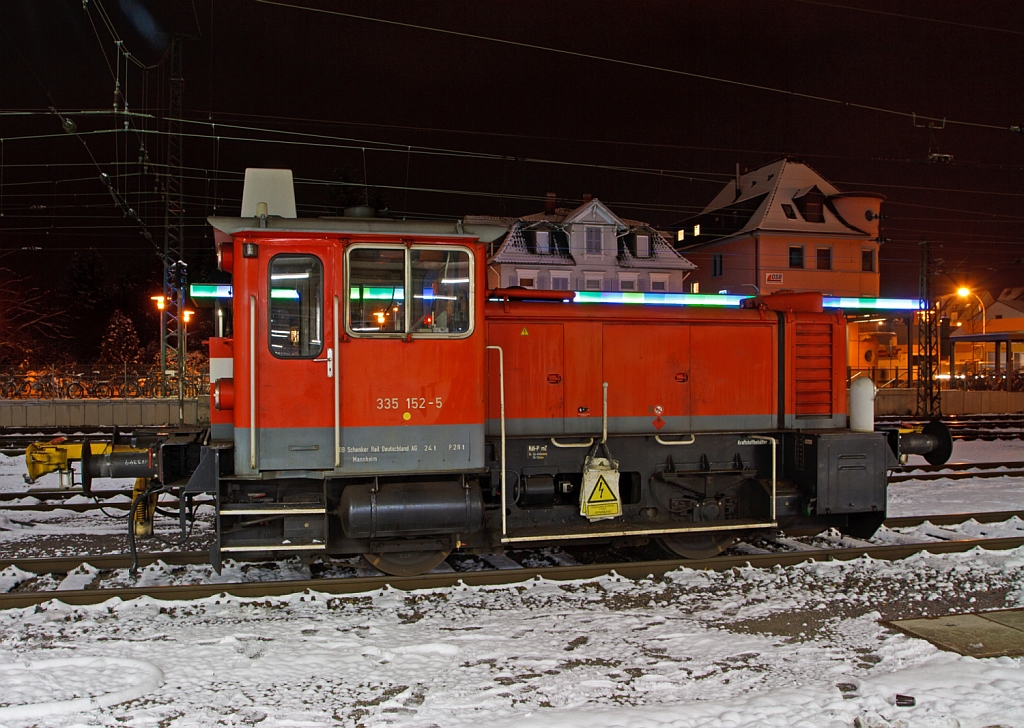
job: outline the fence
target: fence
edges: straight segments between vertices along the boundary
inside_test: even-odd
[[[151,399],[184,397],[189,398],[203,397],[209,393],[209,372],[207,368],[187,371],[179,389],[178,374],[161,375],[157,370],[145,374],[129,373],[106,377],[97,372],[82,374],[68,374],[53,370],[42,372],[11,372],[0,374],[0,399],[7,400]]]
[[[972,391],[997,391],[1024,392],[1024,372],[1018,370],[1008,374],[1004,371],[984,370],[967,370],[954,374],[939,374],[936,381],[941,390]],[[866,377],[871,378],[879,389],[914,389],[917,385],[917,368],[894,368],[848,368],[848,382],[856,378]]]

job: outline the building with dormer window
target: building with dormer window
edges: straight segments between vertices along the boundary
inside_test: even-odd
[[[805,163],[785,158],[739,176],[728,184],[699,215],[683,222],[682,239],[676,245],[699,267],[695,276],[702,292],[752,293],[751,286],[765,294],[782,289],[817,291],[834,296],[877,297],[879,292],[878,250],[879,246],[879,209],[884,196],[876,193],[843,193]]]
[[[509,233],[491,246],[488,263],[488,286],[492,288],[517,286],[540,289],[642,292],[683,292],[686,278],[696,267],[675,250],[667,239],[646,223],[620,218],[596,198],[585,196],[583,204],[574,209],[557,208],[554,194],[549,193],[545,211],[520,218],[466,218],[466,222],[499,221],[509,227]]]

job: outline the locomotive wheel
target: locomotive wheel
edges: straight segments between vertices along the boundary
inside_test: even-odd
[[[664,549],[677,556],[687,559],[702,559],[711,558],[720,554],[731,546],[739,539],[735,533],[726,533],[700,532],[687,534],[674,534],[661,537],[658,541]]]
[[[441,550],[439,551],[417,551],[370,553],[363,554],[363,558],[372,566],[387,574],[395,576],[415,576],[429,572],[445,560],[449,554],[450,550]]]
[[[883,512],[870,512],[866,513],[849,514],[847,525],[838,529],[845,535],[860,539],[870,539],[881,526],[885,520],[886,514]]]

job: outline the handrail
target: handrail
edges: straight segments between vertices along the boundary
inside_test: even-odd
[[[249,354],[250,436],[250,468],[256,470],[256,363],[255,359],[256,349],[256,295],[250,295],[249,330]]]
[[[601,443],[604,444],[607,442],[608,430],[608,383],[603,381],[603,401],[602,424],[602,438]]]
[[[334,378],[334,467],[339,467],[341,463],[340,436],[340,362],[339,335],[339,298],[336,294],[333,298],[333,350],[336,354]]]
[[[667,446],[686,445],[692,445],[695,441],[695,435],[691,434],[688,440],[669,441],[662,439],[661,435],[655,435],[655,439],[658,444]]]
[[[554,438],[550,438],[551,443],[556,447],[561,448],[590,448],[594,443],[596,438],[592,437],[585,443],[560,443]]]
[[[504,537],[507,533],[506,481],[506,432],[504,386],[503,363],[503,351],[501,347],[496,345],[489,345],[485,348],[498,350],[499,357],[500,415],[501,449],[500,464],[501,499],[502,513],[502,536]]]

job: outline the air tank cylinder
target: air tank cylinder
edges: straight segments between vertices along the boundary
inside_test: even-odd
[[[371,483],[351,485],[343,490],[338,511],[345,535],[353,539],[367,539],[471,533],[481,529],[483,520],[483,502],[478,485],[450,481],[446,482],[415,482],[382,484],[376,488]]]
[[[855,432],[874,432],[874,403],[877,389],[873,381],[867,377],[859,377],[852,382],[850,388],[850,429]]]

